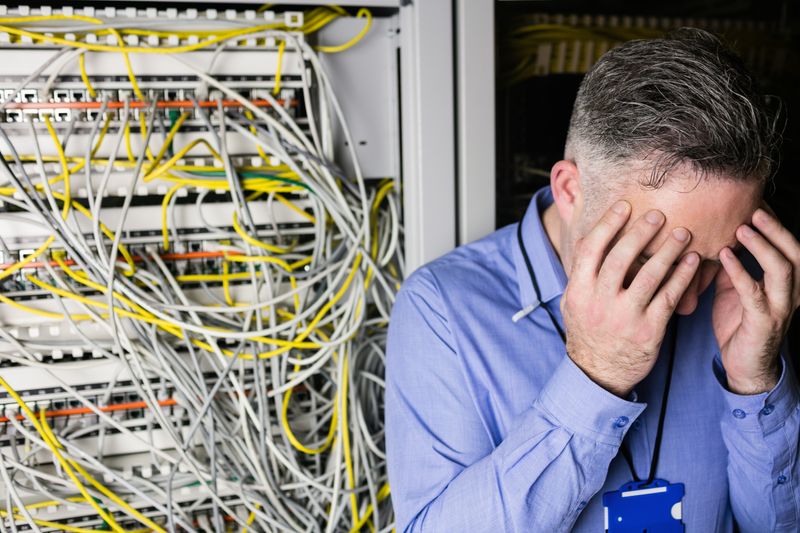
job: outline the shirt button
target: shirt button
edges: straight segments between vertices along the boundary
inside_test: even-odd
[[[767,415],[771,414],[774,410],[774,406],[771,404],[766,404],[762,409],[760,414]]]
[[[787,482],[788,478],[784,475],[779,475],[777,479],[777,483],[779,484],[783,484]]]
[[[625,426],[629,423],[629,418],[625,416],[619,416],[614,422],[614,426],[618,428],[621,428]]]
[[[742,419],[746,417],[746,413],[741,409],[736,409],[732,410],[732,414],[735,418],[739,419]]]

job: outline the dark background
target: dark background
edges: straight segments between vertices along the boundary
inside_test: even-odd
[[[763,92],[779,96],[783,102],[786,122],[780,165],[766,194],[767,200],[783,222],[796,236],[800,236],[800,181],[797,176],[800,165],[800,47],[797,40],[800,27],[800,3],[787,0],[736,0],[678,1],[650,3],[627,1],[582,1],[578,0],[536,1],[500,0],[496,5],[497,65],[497,181],[496,210],[498,227],[518,221],[534,192],[549,183],[549,171],[553,163],[562,158],[570,114],[582,74],[551,74],[532,77],[509,84],[509,73],[516,54],[513,48],[519,45],[507,37],[534,13],[666,17],[685,22],[689,18],[704,20],[728,20],[734,27],[752,24],[764,26],[753,38],[742,39],[741,32],[716,31],[746,59],[749,47],[771,47],[770,55],[780,56],[780,62],[752,62],[748,65],[757,76]],[[794,354],[800,353],[800,320],[796,317],[790,332],[790,343]]]

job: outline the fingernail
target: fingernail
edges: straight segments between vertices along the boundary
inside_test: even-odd
[[[745,238],[752,238],[755,234],[755,232],[749,226],[745,225],[743,225],[740,230],[742,234]]]
[[[769,221],[769,216],[767,212],[763,209],[759,208],[755,211],[754,215],[754,219],[758,221],[765,222]]]
[[[698,260],[698,255],[695,253],[691,253],[686,255],[685,260],[687,264],[692,265],[696,264]]]
[[[659,224],[662,220],[663,216],[662,213],[656,210],[652,210],[647,213],[645,217],[648,222],[652,224]]]
[[[730,260],[733,254],[731,250],[730,249],[726,247],[721,250],[719,254],[720,260]]]
[[[680,227],[679,228],[675,228],[672,232],[673,236],[679,241],[684,242],[688,239],[689,235],[689,231],[684,228]]]
[[[627,212],[629,204],[625,201],[624,200],[620,200],[615,203],[612,207],[612,209],[615,213],[620,214],[624,214]]]

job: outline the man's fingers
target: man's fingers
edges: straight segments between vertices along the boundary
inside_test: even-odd
[[[632,227],[625,233],[608,253],[600,270],[598,281],[607,290],[614,292],[622,288],[623,281],[631,265],[637,258],[642,251],[658,232],[664,222],[664,216],[660,211],[652,210],[636,220]]]
[[[800,267],[800,243],[788,229],[782,225],[776,217],[762,208],[755,211],[752,218],[753,224],[761,233],[766,238],[796,267]]]
[[[737,238],[753,255],[764,271],[764,286],[766,294],[772,306],[785,310],[791,305],[795,283],[795,269],[791,262],[774,246],[764,237],[747,225],[738,227]]]
[[[580,240],[573,262],[573,274],[585,279],[589,277],[593,278],[598,271],[609,244],[626,223],[630,214],[630,205],[627,201],[619,200],[606,212],[590,232]]]
[[[692,281],[699,266],[700,260],[699,255],[695,252],[690,252],[682,258],[671,275],[657,292],[650,305],[649,310],[657,315],[665,321],[673,314],[676,308],[687,288]]]
[[[631,283],[627,291],[629,296],[642,308],[646,307],[670,270],[676,265],[676,261],[689,243],[691,236],[688,230],[681,227],[673,229],[670,236],[638,272]]]
[[[739,295],[742,307],[751,312],[756,313],[763,313],[766,309],[767,304],[765,295],[757,281],[752,278],[730,248],[726,247],[720,251],[719,255],[720,261],[728,276],[732,285]]]

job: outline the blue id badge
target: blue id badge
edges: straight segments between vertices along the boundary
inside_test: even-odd
[[[618,490],[603,494],[605,529],[606,533],[681,533],[685,532],[682,520],[682,499],[684,495],[684,487],[682,483],[672,484],[662,479],[656,479],[650,484],[644,481],[626,483]]]

